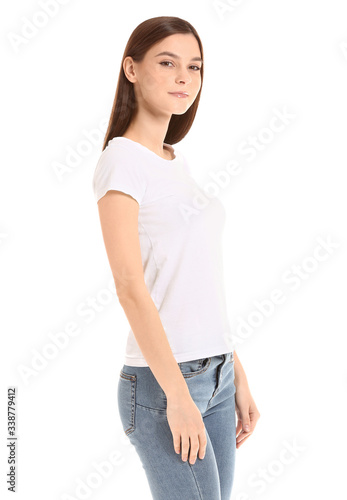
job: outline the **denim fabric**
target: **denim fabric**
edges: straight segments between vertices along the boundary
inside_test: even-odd
[[[123,429],[139,456],[146,474],[152,495],[154,500],[230,500],[233,482],[235,465],[236,435],[234,368],[233,352],[220,355],[178,363],[191,395],[202,415],[206,430],[207,444],[205,457],[201,460],[198,454],[194,465],[189,464],[189,452],[187,462],[182,462],[182,454],[176,454],[173,444],[173,439],[166,415],[167,400],[164,392],[149,367],[136,367],[123,365],[119,375],[118,386],[118,408]]]

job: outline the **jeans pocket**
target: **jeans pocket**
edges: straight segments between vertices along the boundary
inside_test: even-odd
[[[203,373],[207,370],[210,365],[211,361],[211,356],[206,358],[202,358],[190,361],[183,362],[179,362],[178,365],[184,378],[190,378],[198,375]]]
[[[136,375],[131,375],[126,373],[121,370],[119,375],[117,396],[118,400],[118,409],[123,429],[126,435],[131,434],[135,429],[135,406],[136,384]]]

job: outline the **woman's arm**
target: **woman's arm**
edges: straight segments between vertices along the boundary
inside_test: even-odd
[[[241,384],[249,386],[248,385],[247,378],[245,372],[237,355],[235,350],[233,351],[234,359],[234,366],[235,386],[237,386]]]
[[[190,446],[189,458],[191,464],[195,463],[198,451],[200,459],[204,458],[207,442],[204,423],[200,412],[190,394],[189,389],[178,364],[173,354],[158,312],[144,281],[140,244],[138,232],[138,218],[139,206],[137,201],[129,195],[120,191],[110,190],[98,202],[99,215],[106,250],[115,283],[117,296],[127,318],[141,351],[156,379],[167,397],[167,418],[173,437],[173,443],[176,453],[182,453],[182,461],[188,460],[188,451]]]
[[[247,378],[245,372],[235,351],[234,352],[234,383],[236,388],[235,401],[235,407],[238,419],[236,430],[236,447],[239,448],[253,432],[260,415],[249,389]]]
[[[186,382],[174,357],[156,307],[145,284],[143,273],[141,254],[138,232],[138,215],[139,205],[131,196],[119,191],[112,190],[99,200],[98,207],[103,237],[108,258],[115,284],[117,296],[143,355],[156,378],[167,396],[181,395],[189,392]]]

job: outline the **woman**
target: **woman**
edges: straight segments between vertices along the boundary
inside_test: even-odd
[[[118,406],[123,429],[139,455],[154,499],[209,500],[230,500],[235,462],[235,451],[252,433],[259,417],[259,413],[250,393],[245,373],[235,352],[228,341],[230,330],[224,293],[221,238],[225,217],[223,205],[216,197],[209,200],[191,176],[189,167],[181,152],[172,146],[185,137],[193,123],[199,102],[203,78],[203,49],[199,36],[191,24],[179,18],[166,16],[149,19],[139,25],[132,33],[124,52],[114,103],[101,155],[95,170],[93,184],[98,207],[103,237],[119,300],[130,324],[124,364],[119,374],[118,389]],[[235,410],[239,419],[236,427]]]

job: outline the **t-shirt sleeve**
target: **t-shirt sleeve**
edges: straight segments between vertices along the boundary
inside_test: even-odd
[[[118,190],[130,195],[140,204],[143,198],[146,187],[145,181],[141,167],[133,158],[130,151],[119,147],[109,146],[102,152],[94,172],[93,183],[93,187],[96,203],[110,190]]]

